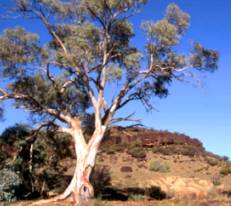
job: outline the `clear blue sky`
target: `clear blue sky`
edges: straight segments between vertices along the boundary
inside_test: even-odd
[[[192,137],[200,139],[208,150],[220,155],[228,155],[231,159],[231,71],[230,67],[231,63],[231,0],[177,0],[173,1],[167,0],[150,0],[150,3],[144,8],[143,12],[133,19],[133,21],[137,34],[133,41],[136,45],[140,46],[145,41],[141,32],[140,33],[138,23],[144,20],[161,18],[167,5],[173,2],[177,3],[180,7],[191,15],[191,26],[180,46],[183,52],[189,47],[193,40],[201,42],[204,46],[217,49],[220,54],[219,70],[212,74],[201,74],[202,87],[196,87],[191,84],[183,84],[176,81],[170,89],[170,95],[165,99],[153,99],[157,111],[147,114],[140,104],[132,104],[125,109],[121,110],[120,114],[127,114],[130,112],[136,112],[136,116],[142,119],[144,125],[158,129],[164,129],[184,133]],[[44,41],[48,38],[46,34],[39,23],[26,22],[21,20],[0,20],[0,31],[7,27],[14,27],[17,25],[21,25],[27,28],[27,30],[39,33]],[[6,110],[5,121],[0,123],[0,132],[17,122],[25,122],[26,116],[23,112],[13,109],[8,102],[5,106]],[[1,4],[8,4],[9,0],[0,0]]]

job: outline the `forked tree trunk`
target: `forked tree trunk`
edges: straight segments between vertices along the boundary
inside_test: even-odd
[[[94,196],[94,189],[89,180],[92,170],[95,165],[96,156],[98,149],[103,137],[105,132],[105,128],[101,126],[101,128],[96,129],[90,140],[87,144],[83,142],[83,137],[81,129],[75,129],[73,130],[73,134],[75,145],[75,149],[77,158],[75,171],[72,179],[69,185],[64,192],[59,198],[60,199],[64,199],[71,195],[72,195],[75,202],[75,205],[78,206],[82,204],[80,203],[87,201]]]

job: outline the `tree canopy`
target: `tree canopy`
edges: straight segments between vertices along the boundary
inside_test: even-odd
[[[135,35],[130,17],[136,14],[147,1],[143,0],[128,0],[124,1],[116,0],[102,0],[98,1],[92,0],[65,1],[47,0],[17,0],[15,11],[21,14],[25,18],[41,20],[51,37],[50,41],[44,44],[40,43],[38,34],[31,33],[20,27],[5,30],[0,38],[0,54],[1,78],[7,78],[10,82],[5,90],[1,89],[1,100],[11,98],[15,99],[16,107],[21,107],[40,117],[54,117],[66,123],[64,115],[78,116],[84,113],[89,108],[94,106],[97,99],[104,99],[100,107],[104,107],[103,121],[108,121],[108,116],[131,101],[140,100],[148,110],[152,108],[150,98],[156,95],[162,97],[168,94],[168,85],[174,79],[182,79],[185,71],[193,69],[211,71],[217,70],[218,53],[214,50],[204,48],[201,44],[195,43],[189,54],[183,54],[175,49],[190,25],[190,17],[175,4],[168,5],[163,19],[157,21],[151,20],[142,23],[141,27],[146,35],[147,39],[143,46],[145,51],[141,51],[132,44],[131,40]],[[121,81],[122,87],[114,87],[118,92],[116,97],[107,103],[103,95],[109,84],[115,84]],[[141,68],[146,65],[146,69]]]

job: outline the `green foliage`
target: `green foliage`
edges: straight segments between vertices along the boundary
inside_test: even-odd
[[[170,171],[170,166],[169,168],[168,164],[158,161],[154,160],[151,160],[149,167],[150,172],[151,171],[163,173],[166,173]]]
[[[107,206],[108,204],[106,202],[98,200],[98,202],[97,200],[94,204],[94,206]]]
[[[122,144],[103,144],[101,148],[101,152],[111,155],[109,154],[116,154],[118,152],[123,152],[125,150],[126,146]]]
[[[140,147],[130,147],[127,151],[128,154],[135,158],[140,159],[144,159],[146,157],[146,153],[144,149]]]
[[[189,26],[190,20],[190,16],[186,13],[181,10],[176,4],[172,3],[167,7],[166,16],[167,21],[176,27],[179,34],[181,34],[185,32]]]
[[[19,176],[18,174],[17,174],[13,171],[9,169],[4,169],[0,170],[0,183],[1,181],[0,188],[0,201],[2,201],[11,202],[16,201],[16,193],[19,192],[20,188],[20,187],[22,184],[22,180]]]
[[[57,92],[49,81],[39,73],[35,77],[27,76],[21,78],[10,85],[10,89],[14,92],[26,95],[29,95],[33,94],[33,98],[21,99],[16,100],[16,106],[19,107],[23,104],[26,108],[30,109],[36,113],[36,112],[41,110],[41,108],[48,108],[55,109],[68,112],[73,115],[76,115],[83,112],[89,105],[89,100],[84,91],[81,87],[77,88],[75,86],[71,86],[63,92]],[[61,90],[62,82],[58,82],[56,86]]]
[[[110,65],[108,69],[108,74],[107,72],[108,77],[108,81],[112,82],[112,81],[116,80],[120,80],[122,76],[122,70],[119,66],[115,65]]]
[[[161,20],[155,23],[149,22],[144,23],[143,26],[142,26],[147,33],[150,37],[150,38],[155,40],[156,44],[162,45],[169,46],[173,45],[177,43],[177,30],[175,26],[171,24],[166,20]]]
[[[126,65],[127,68],[131,70],[132,69],[134,70],[139,68],[140,66],[140,62],[142,58],[142,54],[136,51],[129,53],[126,55],[125,53],[124,57],[124,61],[123,59],[125,65]]]
[[[116,110],[132,101],[140,100],[147,110],[153,109],[151,101],[153,96],[164,97],[168,96],[168,87],[176,76],[181,78],[179,71],[183,68],[195,68],[199,70],[213,71],[217,69],[218,55],[217,51],[205,48],[196,42],[190,54],[182,54],[177,51],[176,47],[187,30],[190,23],[190,17],[175,4],[170,4],[167,8],[165,14],[162,19],[143,22],[142,27],[148,38],[141,49],[133,45],[131,40],[136,34],[129,16],[137,14],[148,1],[144,0],[81,0],[77,1],[73,0],[68,1],[54,0],[16,0],[15,5],[16,16],[20,15],[28,19],[39,19],[51,37],[45,43],[41,43],[38,36],[19,27],[12,29],[6,29],[0,37],[0,68],[3,72],[3,77],[11,80],[4,89],[8,95],[1,91],[0,94],[3,100],[10,98],[16,100],[14,106],[29,110],[35,119],[39,121],[46,119],[55,119],[63,121],[62,114],[77,117],[84,115],[94,107],[89,97],[93,96],[97,98],[100,91],[107,90],[108,82],[115,84],[116,93],[120,96],[114,96],[107,102],[110,109],[109,102],[115,102],[113,98],[118,98],[119,102],[116,106]],[[105,77],[105,89],[101,84]],[[104,117],[108,117],[108,111],[105,110]],[[148,68],[141,68],[144,64]],[[123,87],[124,82],[127,86]],[[2,109],[0,110],[1,117]]]
[[[211,166],[217,166],[219,164],[219,160],[215,158],[209,157],[206,158],[207,163]]]
[[[224,176],[230,175],[231,173],[231,166],[230,165],[226,165],[220,170],[220,174]]]
[[[130,197],[130,200],[137,201],[143,201],[145,197],[143,196],[145,195],[139,194],[132,194],[134,195],[130,195],[129,199]]]
[[[10,145],[14,144],[16,141],[17,143],[15,146],[21,146],[17,144],[19,141],[24,141],[26,137],[30,134],[30,127],[26,125],[20,124],[16,124],[15,126],[9,127],[4,130],[0,137],[1,141]]]
[[[62,177],[64,169],[63,167],[59,165],[60,161],[61,160],[68,157],[73,157],[74,155],[73,151],[71,147],[71,137],[63,133],[56,133],[58,134],[51,133],[39,132],[37,136],[33,139],[28,137],[32,137],[30,131],[27,127],[23,127],[19,125],[16,125],[5,130],[2,135],[4,137],[2,140],[3,147],[8,148],[5,152],[8,156],[4,157],[4,162],[7,157],[8,167],[11,167],[13,171],[20,175],[22,182],[19,193],[13,194],[12,198],[26,198],[23,196],[27,195],[27,198],[34,198],[42,195],[46,196],[49,191],[57,187],[64,189],[68,181]],[[4,163],[3,161],[3,167],[5,167]],[[31,148],[33,149],[31,154]],[[30,158],[32,154],[32,159]]]
[[[198,69],[207,70],[209,67],[210,71],[215,71],[217,68],[217,63],[219,56],[218,52],[215,50],[210,50],[205,48],[199,43],[195,43],[194,46],[193,51],[193,55],[192,55],[190,60],[193,67]]]
[[[27,66],[34,63],[38,60],[40,52],[40,49],[38,45],[38,36],[35,34],[27,32],[22,28],[19,27],[15,29],[7,29],[5,30],[3,35],[0,39],[0,66],[2,66],[4,75],[8,77],[15,77],[19,75],[21,75],[26,71],[23,69],[23,65]]]
[[[171,4],[167,7],[166,14],[166,15],[164,19],[156,22],[145,22],[142,27],[149,37],[150,39],[151,44],[154,48],[151,50],[148,50],[152,52],[150,53],[154,53],[153,49],[156,48],[157,53],[158,49],[162,49],[165,47],[170,47],[178,43],[180,37],[187,29],[189,25],[189,19],[190,21],[189,15],[184,12],[175,4]],[[168,54],[174,54],[171,50]]]
[[[165,155],[174,155],[176,154],[188,156],[192,157],[196,155],[201,153],[201,149],[191,145],[174,145],[172,146],[163,146],[153,147],[152,149],[153,153],[159,153]]]

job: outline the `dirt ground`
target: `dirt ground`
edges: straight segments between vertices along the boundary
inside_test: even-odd
[[[124,202],[118,201],[101,201],[95,200],[87,204],[82,205],[85,206],[231,206],[231,201],[225,200],[227,201],[211,200],[204,200],[196,201],[192,200],[178,201],[172,201],[168,200],[160,201],[128,201]],[[12,204],[9,205],[12,206],[73,206],[74,204],[72,200],[68,198],[68,200],[56,202],[45,203],[41,201],[35,202],[26,201],[28,202],[19,202]]]

